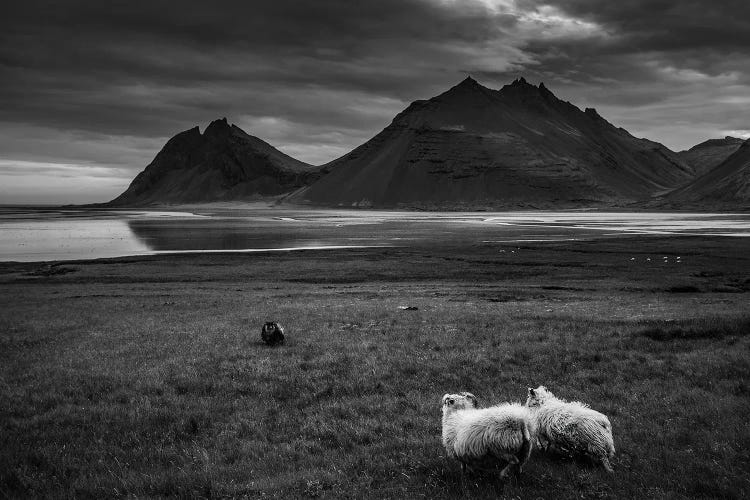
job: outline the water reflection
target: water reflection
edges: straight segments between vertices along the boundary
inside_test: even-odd
[[[0,261],[26,261],[68,260],[146,254],[150,252],[150,248],[135,237],[125,220],[115,219],[80,219],[53,218],[49,219],[35,219],[4,221],[0,220]]]
[[[750,214],[701,214],[561,212],[470,213],[427,213],[368,211],[266,209],[204,213],[141,211],[100,211],[65,209],[25,210],[0,208],[0,260],[30,261],[79,259],[148,254],[158,252],[209,251],[245,251],[363,246],[445,246],[462,247],[477,245],[575,240],[618,237],[633,234],[682,235],[686,234],[750,236]]]
[[[250,217],[244,218],[197,220],[155,220],[143,219],[127,221],[129,228],[139,241],[153,251],[239,250],[295,248],[302,247],[340,246],[387,244],[387,238],[358,238],[323,226],[302,224],[282,225],[278,222],[269,222]]]

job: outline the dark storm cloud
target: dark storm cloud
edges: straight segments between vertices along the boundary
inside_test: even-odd
[[[553,51],[549,51],[547,45],[531,42],[525,47],[551,72],[563,72],[566,64],[579,72],[578,82],[586,83],[600,79],[608,79],[616,82],[637,84],[696,80],[699,76],[718,77],[730,74],[736,83],[750,84],[750,67],[747,63],[750,53],[750,5],[745,0],[708,2],[692,0],[677,2],[638,0],[615,2],[599,2],[592,0],[554,0],[554,6],[567,15],[595,23],[600,26],[607,35],[587,40],[584,44],[577,40],[560,40]],[[539,8],[545,4],[534,0],[522,0],[524,8]],[[654,100],[658,100],[663,94],[655,90],[652,94]]]
[[[663,0],[626,0],[615,2],[603,2],[596,0],[554,0],[550,1],[520,0],[520,8],[537,9],[546,5],[553,5],[568,15],[601,24],[617,35],[618,43],[610,45],[628,53],[634,50],[648,51],[653,50],[670,51],[691,49],[719,51],[736,50],[747,53],[750,46],[750,21],[747,16],[750,10],[746,0],[720,0],[709,2],[702,0],[667,1]]]
[[[264,94],[281,88],[296,92],[296,100],[305,100],[304,89],[318,87],[412,98],[417,86],[436,72],[451,71],[450,66],[420,68],[413,59],[438,60],[444,55],[443,44],[474,44],[495,36],[498,27],[479,5],[458,11],[427,2],[392,0],[365,3],[346,1],[294,2],[277,0],[262,2],[102,2],[26,3],[13,8],[3,23],[0,57],[6,77],[0,85],[1,104],[5,119],[97,130],[104,126],[116,133],[163,133],[171,127],[189,125],[199,114],[220,111],[268,113],[270,107],[285,107],[290,99],[274,103]]]
[[[521,0],[514,5],[518,12],[532,14],[541,26],[553,18],[576,20],[578,28],[523,41],[522,49],[535,63],[525,66],[524,73],[533,80],[544,80],[557,94],[581,106],[594,106],[608,119],[638,135],[658,140],[675,149],[683,149],[708,138],[728,134],[750,136],[750,125],[743,115],[750,101],[750,4],[745,1],[724,1],[710,2],[691,0],[686,2],[641,0],[610,2],[591,0]],[[502,71],[487,73],[493,79],[508,79],[514,74]]]
[[[750,31],[747,2],[629,2],[505,0],[384,0],[360,3],[348,0],[266,1],[99,2],[72,0],[61,2],[32,0],[5,7],[0,26],[0,159],[110,167],[120,180],[124,168],[135,174],[153,157],[165,139],[179,131],[222,116],[306,162],[323,163],[366,141],[412,100],[435,95],[472,73],[487,85],[497,87],[522,74],[532,81],[542,80],[559,95],[581,106],[596,106],[610,121],[678,148],[730,129],[740,134],[750,128],[739,116],[738,106],[748,94]]]

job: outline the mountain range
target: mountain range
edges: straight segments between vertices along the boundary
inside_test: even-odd
[[[131,206],[237,200],[272,197],[287,203],[321,206],[433,209],[559,208],[646,206],[675,206],[697,204],[745,205],[750,199],[750,143],[731,137],[709,140],[679,154],[651,140],[638,138],[608,122],[592,108],[581,109],[556,97],[542,82],[537,87],[520,78],[498,90],[488,89],[470,77],[435,98],[413,102],[376,136],[344,156],[317,167],[294,159],[223,119],[212,122],[201,135],[198,126],[174,136],[122,194],[109,205]]]

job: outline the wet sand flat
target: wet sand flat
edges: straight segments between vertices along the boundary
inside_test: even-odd
[[[531,211],[527,212],[409,212],[353,210],[320,210],[255,206],[217,206],[209,205],[142,210],[88,210],[60,208],[29,209],[9,208],[0,209],[0,261],[46,261],[117,257],[172,252],[257,251],[267,249],[286,250],[352,247],[444,247],[496,243],[527,243],[541,241],[581,241],[613,238],[636,234],[651,235],[705,235],[735,237],[750,237],[750,214],[597,212],[578,211],[560,212]]]

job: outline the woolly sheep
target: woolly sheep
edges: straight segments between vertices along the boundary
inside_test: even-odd
[[[500,478],[503,482],[514,468],[519,475],[530,454],[535,432],[533,420],[528,409],[517,403],[506,403],[488,408],[480,409],[476,398],[473,394],[464,392],[459,394],[445,394],[442,399],[442,441],[448,455],[460,461],[463,472],[467,466],[485,469],[498,462],[508,463],[500,472]]]
[[[583,454],[601,463],[608,472],[613,472],[610,462],[615,453],[611,423],[605,415],[592,409],[580,402],[568,402],[557,398],[542,385],[536,389],[528,388],[528,396],[526,404],[534,418],[538,431],[539,444],[544,448],[548,446],[561,451],[566,451]]]

